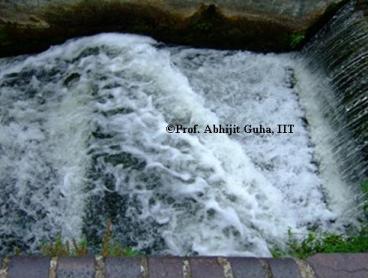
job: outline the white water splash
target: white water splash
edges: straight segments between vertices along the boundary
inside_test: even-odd
[[[2,199],[0,203],[0,235],[0,242],[4,250],[14,242],[35,250],[40,241],[61,232],[66,238],[79,237],[88,223],[94,223],[96,229],[103,229],[96,219],[112,218],[116,235],[120,241],[155,254],[249,255],[270,256],[269,243],[284,244],[289,228],[303,236],[309,227],[318,226],[322,229],[333,229],[348,222],[341,217],[341,210],[328,207],[324,200],[322,185],[313,156],[313,147],[309,142],[308,132],[303,122],[304,113],[290,79],[291,69],[297,65],[290,55],[265,55],[242,52],[200,50],[181,48],[159,48],[152,39],[129,35],[105,34],[74,40],[36,56],[2,61],[0,65],[0,179]],[[164,128],[170,123],[179,123],[185,126],[213,124],[295,124],[295,134],[269,136],[204,134],[167,134]],[[341,198],[338,193],[330,198]]]

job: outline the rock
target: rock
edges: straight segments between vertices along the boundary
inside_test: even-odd
[[[345,0],[310,0],[307,5],[305,0],[267,0],[263,1],[243,0],[230,0],[226,1],[214,0],[103,0],[99,1],[95,0],[21,0],[17,1],[3,0],[0,4],[0,57],[39,51],[47,49],[50,45],[60,43],[69,38],[105,32],[124,32],[148,35],[165,42],[190,45],[198,47],[206,47],[226,49],[245,49],[264,52],[272,51],[277,52],[286,51],[299,47],[309,33],[322,19],[331,15]]]

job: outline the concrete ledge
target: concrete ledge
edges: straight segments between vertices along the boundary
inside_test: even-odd
[[[272,277],[275,278],[292,278],[296,277],[297,278],[302,278],[300,271],[297,264],[295,260],[288,258],[284,258],[286,259],[271,259],[267,260],[268,263],[271,268]]]
[[[262,264],[262,260],[255,258],[246,258],[248,259],[240,258],[228,258],[229,263],[230,262],[232,269],[233,277],[236,278],[243,278],[264,277],[268,277],[268,272],[269,274],[270,270],[267,266],[268,265]]]
[[[137,258],[133,257],[135,258],[106,258],[105,263],[105,277],[114,278],[126,278],[124,277],[137,278],[142,277],[142,275],[144,271],[145,270],[141,268],[142,262],[141,258]]]
[[[140,257],[128,258],[74,257],[62,258],[36,257],[9,257],[7,263],[3,264],[0,273],[0,278],[44,278],[85,278],[205,278],[278,278],[359,278],[368,278],[368,253],[363,254],[319,254],[302,261],[290,258],[281,259],[234,257],[192,257],[188,258],[178,257]]]
[[[334,254],[330,255],[326,254],[318,254],[312,257],[308,258],[308,262],[312,267],[317,277],[324,277],[345,278],[349,277],[354,278],[359,278],[368,277],[368,253],[363,254]]]
[[[8,270],[8,278],[49,278],[50,257],[26,257],[20,256],[22,257],[14,257],[10,258]]]
[[[72,277],[85,278],[94,278],[96,271],[95,272],[96,265],[94,257],[63,257],[58,260],[57,264],[56,273],[56,277],[61,278],[68,278]]]

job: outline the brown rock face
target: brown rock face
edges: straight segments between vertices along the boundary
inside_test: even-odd
[[[60,43],[71,37],[88,35],[104,32],[124,32],[148,35],[167,43],[184,44],[199,47],[207,47],[225,49],[245,49],[263,52],[273,51],[278,52],[291,50],[299,47],[305,39],[316,27],[318,22],[332,14],[345,0],[312,0],[308,1],[300,0],[265,0],[261,1],[249,0],[112,0],[20,0],[3,0],[0,4],[0,57],[39,51],[46,49],[53,44]]]

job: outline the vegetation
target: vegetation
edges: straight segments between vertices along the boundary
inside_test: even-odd
[[[54,242],[46,243],[43,244],[41,248],[42,255],[54,257],[59,256],[84,256],[88,255],[88,245],[86,240],[82,240],[78,242],[74,240],[71,241],[71,243],[68,241],[63,242],[61,235],[58,235],[55,240]]]
[[[139,255],[139,252],[129,247],[125,247],[121,246],[118,242],[113,240],[112,231],[112,227],[111,222],[108,222],[107,228],[103,236],[102,240],[101,255],[105,257],[109,256],[118,257],[127,257],[135,256]]]
[[[364,226],[366,227],[361,228],[357,234],[350,236],[343,236],[345,235],[326,233],[328,234],[319,235],[313,232],[310,232],[306,239],[300,242],[290,230],[289,233],[289,238],[286,250],[281,249],[277,247],[271,250],[273,257],[285,257],[289,256],[303,259],[307,257],[311,256],[317,253],[351,253],[368,252],[368,226]]]
[[[273,257],[287,257],[285,256],[297,257],[303,259],[318,253],[351,253],[368,252],[368,179],[361,184],[362,193],[364,197],[363,206],[365,217],[363,221],[362,226],[359,230],[347,235],[329,233],[319,234],[315,232],[310,232],[307,237],[307,238],[302,241],[298,240],[291,230],[288,231],[288,240],[286,248],[274,247],[271,251]]]
[[[89,254],[88,244],[87,240],[83,239],[78,242],[74,240],[70,241],[63,241],[61,235],[58,235],[54,242],[44,243],[41,247],[41,251],[43,255],[48,256],[54,257],[63,256],[85,256]],[[105,257],[109,256],[116,257],[128,257],[141,255],[137,251],[132,248],[128,247],[124,247],[119,243],[113,239],[112,232],[112,226],[110,221],[108,224],[106,230],[101,241],[101,248],[100,254],[95,255],[101,255]]]
[[[294,49],[300,46],[301,44],[305,39],[305,34],[300,32],[295,32],[297,33],[293,33],[290,38],[290,47]]]

